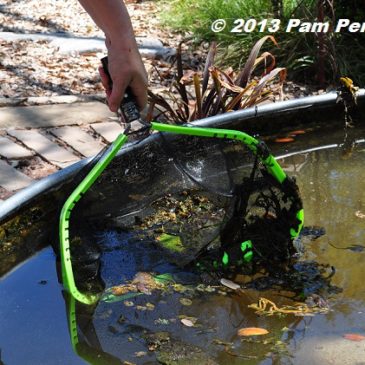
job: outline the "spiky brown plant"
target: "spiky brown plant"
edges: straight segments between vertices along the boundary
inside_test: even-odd
[[[269,38],[277,47],[277,42],[273,36],[268,35],[260,39],[254,46],[242,70],[237,73],[230,68],[223,71],[213,65],[216,53],[216,43],[212,44],[208,53],[203,73],[188,70],[184,73],[183,69],[180,45],[177,51],[177,73],[171,88],[163,94],[155,94],[149,90],[149,101],[150,105],[149,120],[154,113],[156,119],[162,118],[172,124],[182,124],[210,116],[250,107],[260,104],[281,93],[283,83],[286,77],[286,68],[276,67],[275,57],[269,52],[264,52],[259,55],[262,46]],[[253,74],[262,65],[263,70],[259,76]]]

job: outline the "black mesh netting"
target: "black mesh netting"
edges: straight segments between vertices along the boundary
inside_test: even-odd
[[[140,144],[138,148],[115,159],[98,180],[74,208],[71,219],[71,245],[74,263],[82,268],[103,261],[104,273],[111,282],[131,278],[136,271],[171,271],[172,266],[184,267],[200,262],[222,264],[222,258],[225,253],[229,255],[229,263],[219,269],[235,270],[244,264],[241,243],[250,239],[253,245],[253,262],[261,265],[288,260],[294,252],[289,229],[297,226],[296,212],[302,207],[295,182],[290,179],[281,185],[271,177],[255,155],[242,143],[235,141],[197,137],[159,135],[153,143]]]

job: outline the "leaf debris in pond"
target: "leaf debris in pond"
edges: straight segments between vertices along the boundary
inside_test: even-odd
[[[163,234],[157,237],[156,239],[160,242],[163,247],[171,251],[176,252],[182,252],[184,249],[180,236],[167,234],[168,233],[163,233]]]
[[[137,351],[139,352],[135,352],[135,356],[138,357],[142,357],[147,355],[147,352],[143,351]]]
[[[307,132],[304,130],[294,130],[296,131],[292,131],[291,130],[290,135],[295,135],[293,136],[304,134]]]
[[[312,316],[316,313],[328,313],[330,307],[326,306],[325,307],[313,306],[309,307],[306,303],[302,303],[298,302],[291,305],[285,305],[279,308],[274,302],[262,297],[259,300],[257,304],[248,305],[249,308],[255,309],[255,313],[259,315],[264,315],[271,316],[276,314],[279,315],[293,314],[297,316]]]
[[[158,325],[169,325],[170,323],[168,319],[159,318],[155,320],[154,323]]]
[[[179,300],[181,304],[185,306],[189,306],[193,304],[191,303],[193,303],[191,299],[187,298],[180,298]]]
[[[348,340],[353,341],[357,341],[357,342],[365,340],[365,336],[363,335],[352,333],[347,333],[349,334],[344,334],[343,337]]]
[[[233,343],[231,342],[221,341],[223,340],[217,339],[213,339],[212,342],[213,344],[225,346],[233,346]]]
[[[175,283],[175,282],[172,275],[169,273],[163,273],[165,274],[161,274],[154,276],[154,280],[159,284],[166,284]]]
[[[178,316],[182,324],[184,324],[186,326],[191,327],[195,326],[198,320],[198,318],[190,316],[182,315],[180,315]]]
[[[120,296],[127,293],[132,291],[136,291],[135,287],[132,286],[128,284],[124,285],[120,285],[112,287],[111,290],[112,294],[116,296]]]
[[[364,219],[365,218],[365,214],[360,211],[356,211],[355,214],[355,216],[361,219]]]
[[[252,336],[265,335],[269,333],[270,332],[263,328],[253,327],[248,327],[246,328],[242,328],[237,331],[238,336]]]
[[[190,320],[186,318],[182,318],[184,319],[181,319],[181,323],[186,326],[189,327],[193,327],[194,325],[194,323]]]
[[[233,282],[233,281],[223,278],[221,278],[220,281],[221,284],[233,290],[237,290],[240,289],[240,285]]]
[[[128,307],[130,307],[134,306],[134,303],[131,301],[124,301],[124,305]]]
[[[198,284],[195,289],[198,291],[203,292],[212,293],[216,291],[216,287],[210,286],[211,285]]]
[[[155,309],[155,305],[151,303],[147,302],[149,303],[147,303],[143,306],[144,305],[137,305],[136,308],[138,310],[144,311],[148,310],[151,311]]]
[[[294,140],[294,138],[290,137],[283,137],[281,138],[276,138],[275,141],[277,143],[286,143],[293,142]]]
[[[187,288],[181,284],[177,283],[176,283],[172,285],[174,291],[178,292],[183,293],[187,290]]]
[[[151,311],[155,309],[155,305],[149,302],[147,302],[146,305],[147,310],[150,310]]]

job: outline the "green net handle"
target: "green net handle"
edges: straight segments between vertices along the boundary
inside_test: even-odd
[[[86,192],[93,184],[103,171],[109,164],[122,146],[127,140],[127,136],[121,133],[112,144],[107,149],[102,155],[100,159],[92,169],[71,194],[65,202],[61,211],[59,223],[60,245],[61,262],[63,283],[65,287],[75,299],[85,304],[94,304],[99,298],[99,296],[95,295],[84,294],[78,290],[75,282],[72,265],[70,249],[69,228],[69,223],[72,210],[76,204]]]
[[[152,122],[152,129],[157,131],[196,136],[204,137],[228,139],[238,140],[244,143],[255,155],[260,155],[258,153],[261,142],[249,135],[243,132],[225,129],[209,128],[180,126],[164,124],[156,122]],[[260,157],[262,162],[265,166],[270,174],[279,182],[282,183],[286,179],[286,175],[273,156],[270,154],[264,158]]]

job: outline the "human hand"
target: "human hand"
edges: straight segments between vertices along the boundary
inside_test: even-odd
[[[108,70],[112,81],[111,83],[102,66],[99,69],[102,83],[106,91],[107,98],[109,109],[115,113],[119,108],[125,93],[126,87],[130,87],[137,104],[140,109],[144,108],[147,102],[147,89],[148,83],[147,78],[147,74],[140,56],[135,40],[130,38],[121,40],[113,43],[108,37],[106,43],[108,50]]]

